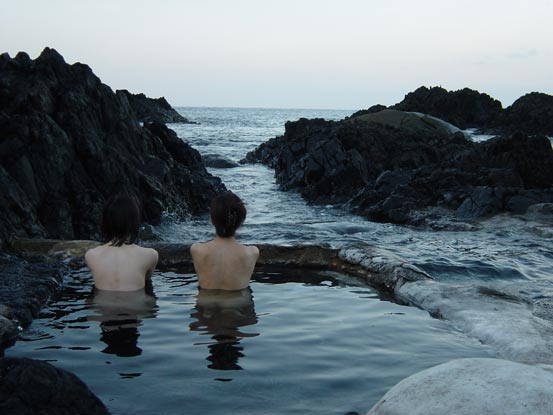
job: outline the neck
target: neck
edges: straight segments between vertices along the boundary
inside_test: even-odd
[[[222,237],[218,235],[217,234],[215,240],[223,242],[234,242],[235,240],[235,236],[226,237]]]

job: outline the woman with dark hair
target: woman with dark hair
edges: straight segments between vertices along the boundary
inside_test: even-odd
[[[104,244],[86,252],[85,260],[93,274],[95,287],[100,290],[121,291],[131,291],[145,288],[147,278],[148,279],[156,267],[158,259],[158,253],[153,249],[141,247],[135,244],[141,220],[140,208],[136,198],[126,194],[119,194],[110,198],[104,207],[102,221],[102,231]]]
[[[217,196],[212,200],[210,216],[216,232],[216,239],[203,243],[194,243],[190,249],[198,279],[200,287],[206,289],[239,290],[249,287],[249,282],[260,250],[255,246],[248,246],[238,243],[235,238],[235,232],[242,224],[246,217],[246,209],[241,199],[232,192],[226,192]]]

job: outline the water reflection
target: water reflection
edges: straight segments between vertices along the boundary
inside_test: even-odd
[[[108,346],[101,352],[122,357],[139,356],[143,350],[137,345],[140,334],[138,329],[142,324],[142,318],[155,318],[157,309],[155,297],[151,285],[146,290],[142,289],[128,292],[99,290],[95,288],[92,295],[87,301],[90,306],[90,310],[98,314],[88,316],[88,320],[100,322],[101,333],[100,340]]]
[[[260,333],[247,333],[240,330],[240,328],[256,324],[258,320],[255,312],[252,292],[250,288],[238,291],[213,290],[199,289],[196,305],[191,315],[194,320],[189,326],[191,331],[198,331],[211,336],[215,342],[208,344],[209,354],[206,360],[210,362],[208,368],[216,370],[243,370],[237,361],[244,356],[243,347],[240,343],[241,338],[258,336]]]

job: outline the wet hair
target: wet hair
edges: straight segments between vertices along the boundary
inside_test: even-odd
[[[233,193],[229,191],[221,194],[214,197],[211,203],[211,219],[216,230],[216,234],[220,237],[230,237],[234,236],[237,229],[241,226],[245,219],[247,211],[241,199]]]
[[[131,195],[122,193],[113,196],[109,198],[104,207],[101,227],[104,243],[110,242],[114,246],[121,246],[124,244],[132,244],[137,240],[139,227],[141,222],[141,213],[138,199]]]

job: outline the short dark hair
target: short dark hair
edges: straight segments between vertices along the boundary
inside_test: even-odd
[[[139,228],[141,221],[141,212],[138,199],[134,196],[122,193],[113,196],[109,198],[104,207],[102,221],[102,232],[104,243],[110,243],[114,246],[121,246],[124,244],[132,244],[137,240]]]
[[[210,213],[212,222],[216,229],[217,235],[221,237],[230,237],[234,236],[237,229],[241,226],[245,219],[247,211],[241,199],[235,194],[229,191],[218,195],[214,197],[211,203],[211,209]]]

